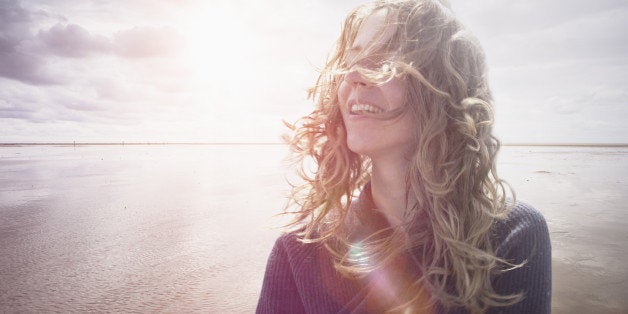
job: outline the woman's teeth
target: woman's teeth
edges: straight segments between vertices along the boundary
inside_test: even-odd
[[[377,114],[382,113],[385,111],[383,109],[367,104],[355,104],[351,106],[350,111],[353,114],[359,114],[368,113]]]

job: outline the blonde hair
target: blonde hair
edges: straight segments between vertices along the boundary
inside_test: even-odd
[[[302,242],[323,242],[334,256],[336,268],[345,275],[361,277],[384,267],[398,256],[409,253],[419,259],[417,272],[403,290],[409,292],[388,309],[416,309],[417,304],[425,301],[426,292],[431,305],[438,302],[446,307],[464,307],[473,312],[482,312],[490,307],[510,305],[519,301],[521,295],[498,295],[492,287],[490,276],[521,265],[512,265],[494,255],[490,234],[493,222],[506,216],[510,208],[506,203],[506,185],[496,174],[495,157],[500,145],[492,133],[493,114],[482,49],[476,40],[453,15],[447,4],[434,0],[413,1],[378,1],[356,8],[345,20],[340,38],[310,93],[316,104],[314,111],[291,126],[295,133],[287,139],[301,167],[299,173],[304,183],[294,187],[286,211],[295,215],[292,225],[300,227]],[[406,180],[409,195],[418,202],[415,207],[406,209],[403,224],[374,232],[357,244],[351,242],[349,217],[354,197],[369,181],[371,168],[370,160],[349,150],[346,143],[346,133],[339,106],[337,91],[346,71],[355,65],[347,64],[346,55],[364,19],[379,9],[387,9],[387,23],[394,27],[394,34],[377,50],[387,56],[394,55],[394,60],[381,61],[384,70],[358,69],[361,74],[377,83],[397,76],[408,81],[406,109],[417,119],[416,142]],[[305,169],[310,158],[318,168],[312,173]],[[354,254],[357,246],[360,254]]]

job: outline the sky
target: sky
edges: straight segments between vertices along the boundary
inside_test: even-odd
[[[342,21],[348,12],[363,1],[305,0],[269,0],[261,1],[227,0],[200,1],[188,0],[154,1],[144,0],[96,1],[16,1],[0,0],[0,142],[280,142],[281,135],[287,131],[281,120],[292,122],[311,111],[314,105],[307,97],[307,88],[314,84],[317,73],[339,34]],[[509,0],[450,0],[454,12],[480,40],[486,53],[496,114],[495,134],[505,143],[628,143],[628,106],[628,1],[606,0]]]

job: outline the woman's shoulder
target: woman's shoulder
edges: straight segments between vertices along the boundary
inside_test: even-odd
[[[534,248],[549,247],[549,233],[546,221],[542,213],[532,206],[523,202],[516,202],[505,218],[497,220],[493,227],[493,242],[497,256],[507,257],[513,248],[519,248],[527,250]]]
[[[321,243],[310,243],[306,241],[303,241],[299,235],[301,231],[289,231],[291,232],[286,232],[280,235],[275,242],[273,251],[281,252],[281,254],[287,261],[293,269],[299,269],[297,268],[308,267],[305,265],[309,263],[320,253]]]
[[[493,230],[493,243],[496,256],[516,266],[494,278],[493,287],[497,293],[504,295],[523,293],[523,300],[508,308],[498,308],[493,312],[538,313],[550,313],[550,308],[552,275],[551,274],[551,244],[546,220],[540,212],[530,205],[522,202],[517,202],[505,219],[498,220],[495,224]]]
[[[298,232],[287,232],[278,237],[268,262],[264,282],[264,287],[260,298],[261,308],[267,307],[266,300],[276,298],[269,293],[276,290],[278,286],[292,287],[290,292],[282,290],[281,295],[276,297],[284,301],[297,300],[302,308],[289,306],[289,307],[280,306],[276,308],[279,312],[299,312],[333,313],[337,312],[355,295],[358,288],[355,282],[342,276],[335,268],[330,254],[323,243],[317,242],[312,243],[302,240]],[[287,297],[291,292],[295,297]],[[260,312],[277,312],[272,310]]]
[[[544,217],[541,212],[531,205],[527,203],[521,201],[517,201],[508,214],[506,218],[497,223],[504,223],[512,225],[542,225],[546,224]]]
[[[283,251],[287,252],[296,252],[301,250],[307,246],[300,240],[299,241],[298,231],[291,231],[287,232],[282,232],[276,240],[275,243],[275,247],[280,246]]]

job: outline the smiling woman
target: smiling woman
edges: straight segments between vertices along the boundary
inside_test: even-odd
[[[293,229],[278,239],[269,259],[257,310],[261,313],[362,313],[401,312],[405,313],[480,312],[546,313],[550,311],[551,287],[551,254],[548,230],[543,216],[532,207],[507,198],[507,184],[497,176],[495,159],[500,143],[492,134],[493,116],[483,51],[477,41],[455,17],[445,0],[393,0],[368,3],[353,10],[346,19],[336,46],[312,91],[317,108],[293,127],[295,134],[288,141],[301,164],[313,158],[318,167],[312,175],[300,171],[304,184],[294,187],[287,213],[294,215]]]

